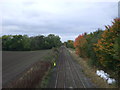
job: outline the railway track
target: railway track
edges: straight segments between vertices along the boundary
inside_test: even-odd
[[[84,75],[80,66],[76,61],[75,63],[75,59],[74,61],[66,47],[62,46],[60,49],[60,51],[59,58],[57,62],[56,73],[57,71],[56,77],[54,77],[55,80],[56,78],[55,83],[54,85],[56,85],[51,87],[58,88],[95,88],[95,87],[89,79]]]
[[[73,76],[75,75],[72,73],[72,69],[73,68],[69,67],[69,69],[71,77],[73,83],[74,84],[68,87],[73,88],[77,88],[76,81],[75,81]],[[66,64],[67,62],[69,66],[70,66],[70,64],[68,60],[66,60]],[[67,58],[66,57],[66,59],[67,59]],[[67,83],[68,83],[68,82],[67,81]]]
[[[71,55],[69,51],[67,50],[69,54],[69,59],[70,57],[72,62],[73,60],[73,63],[72,63],[74,66],[76,70],[77,74],[79,78],[82,83],[82,84],[84,87],[85,88],[97,88],[95,84],[91,82],[90,78],[87,78],[84,74],[82,68],[74,59]],[[73,64],[74,63],[76,64]]]
[[[68,59],[68,61],[71,67],[71,70],[73,71],[73,73],[75,73],[76,76],[79,81],[78,82],[76,82],[77,88],[86,88],[86,85],[83,83],[82,79],[81,79],[82,77],[81,78],[77,68],[76,68],[75,64],[73,64],[73,61],[72,58],[70,58],[70,56],[66,58]],[[69,55],[68,51],[65,52]],[[72,69],[73,69],[73,70]],[[77,84],[78,84],[78,85]]]
[[[64,69],[65,65],[64,67],[65,64],[61,64],[65,62],[64,61],[62,57],[64,56],[63,51],[63,49],[61,49],[60,52],[59,59],[57,63],[58,63],[57,68],[57,73],[56,77],[55,88],[65,88],[65,84],[64,79],[65,81],[65,74]]]

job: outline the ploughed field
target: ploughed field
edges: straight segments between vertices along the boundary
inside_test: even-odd
[[[3,51],[2,54],[2,83],[4,88],[7,84],[8,84],[21,76],[23,72],[29,68],[30,66],[39,61],[42,61],[44,57],[50,53],[51,53],[51,50],[41,50],[39,51]]]

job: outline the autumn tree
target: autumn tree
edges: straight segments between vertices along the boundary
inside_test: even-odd
[[[119,66],[120,68],[120,59],[119,54],[120,50],[119,52],[120,44],[119,42],[120,38],[120,19],[114,19],[114,21],[113,21],[111,26],[107,25],[109,26],[106,26],[106,29],[102,35],[102,38],[98,40],[98,43],[94,45],[97,46],[93,49],[96,51],[96,54],[100,63],[101,63],[103,67],[108,68],[106,69],[116,70],[120,69]]]
[[[76,50],[76,54],[77,54],[82,57],[84,57],[86,55],[85,48],[87,42],[85,36],[85,34],[81,34],[83,35],[80,35],[75,39],[74,46]]]

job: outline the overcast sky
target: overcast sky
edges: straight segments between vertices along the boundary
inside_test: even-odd
[[[2,32],[0,35],[17,34],[26,34],[30,36],[39,35],[44,34],[42,35],[47,35],[51,33],[54,34],[56,34],[60,36],[62,41],[65,41],[69,39],[74,40],[76,36],[77,36],[82,33],[87,32],[92,32],[98,29],[99,28],[104,29],[104,26],[107,25],[111,25],[111,20],[112,22],[114,18],[118,17],[118,0],[108,0],[109,2],[101,0],[57,0],[1,0],[0,3],[0,14],[1,20],[0,25]]]

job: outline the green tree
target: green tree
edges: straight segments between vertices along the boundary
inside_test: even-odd
[[[60,37],[58,36],[53,35],[55,34],[49,34],[45,39],[45,44],[46,48],[50,49],[50,48],[54,47],[58,47],[62,45],[61,44]]]
[[[74,48],[74,41],[72,40],[68,40],[68,41],[64,43],[66,43],[66,47],[69,48]]]
[[[10,50],[11,48],[11,43],[12,45],[11,39],[13,38],[12,35],[6,35],[2,36],[2,50]]]
[[[97,59],[96,52],[95,54],[94,47],[95,47],[94,44],[96,44],[99,38],[100,40],[101,36],[102,32],[103,34],[103,30],[99,29],[98,30],[85,36],[85,37],[87,41],[86,46],[85,44],[85,49],[87,57],[90,58],[89,61],[89,65],[94,66],[95,66],[99,67],[100,65],[100,64]]]
[[[31,49],[34,50],[38,50],[45,49],[45,45],[44,47],[45,43],[45,37],[43,35],[39,35],[39,36],[32,37],[30,38],[31,40]]]
[[[51,49],[53,47],[59,47],[61,44],[60,37],[58,36],[53,35],[55,34],[51,34],[46,37],[42,35],[35,36],[33,37],[29,37],[26,35],[6,35],[2,36],[2,50],[10,50],[17,51],[32,50],[36,50],[47,49]]]

